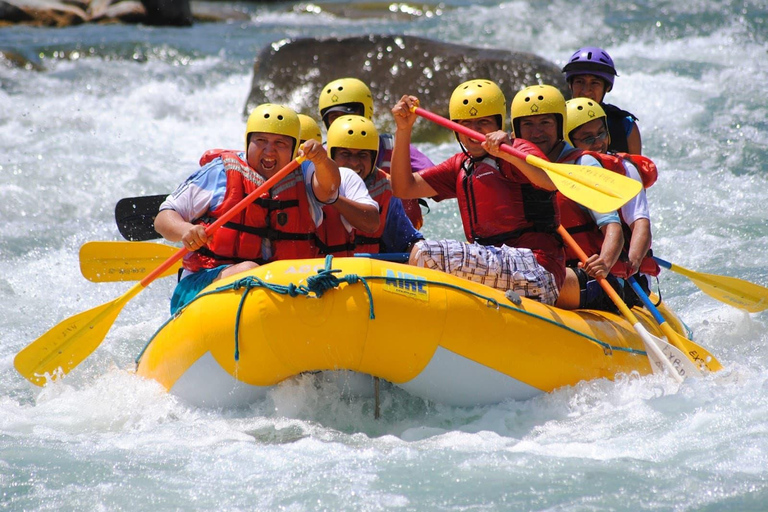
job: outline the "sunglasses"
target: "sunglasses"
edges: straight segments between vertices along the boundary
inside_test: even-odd
[[[575,141],[584,145],[589,146],[593,145],[597,141],[602,141],[610,134],[606,131],[599,132],[597,135],[577,140]]]

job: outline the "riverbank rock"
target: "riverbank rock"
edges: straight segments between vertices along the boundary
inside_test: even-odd
[[[335,78],[356,77],[368,84],[374,96],[374,120],[379,128],[389,130],[393,128],[390,109],[403,94],[412,94],[420,98],[422,107],[447,117],[449,98],[456,86],[465,81],[476,78],[486,78],[498,83],[506,95],[508,106],[517,91],[531,84],[552,84],[567,93],[567,87],[559,67],[535,54],[460,45],[411,36],[373,35],[356,37],[320,39],[306,38],[276,42],[262,50],[256,58],[251,89],[245,108],[245,114],[263,102],[283,103],[315,118],[319,117],[317,102],[321,88]],[[416,137],[433,139],[441,136],[427,123],[416,123]]]

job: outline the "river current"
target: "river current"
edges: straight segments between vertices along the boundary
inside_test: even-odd
[[[405,33],[465,44],[534,52],[561,66],[580,45],[606,47],[616,62],[620,74],[607,100],[638,115],[646,154],[657,163],[661,177],[649,192],[656,254],[683,267],[768,285],[768,13],[762,1],[715,1],[607,0],[490,3],[455,0],[429,16],[343,19],[281,4],[267,8],[238,4],[251,21],[199,25],[186,29],[133,26],[82,26],[64,29],[0,28],[0,47],[24,55],[34,64],[22,69],[0,61],[0,477],[0,510],[483,510],[767,510],[768,504],[768,334],[766,313],[748,314],[711,299],[684,277],[665,271],[660,280],[665,299],[726,370],[676,386],[658,375],[586,382],[528,401],[473,408],[455,408],[428,403],[386,385],[382,394],[382,418],[374,421],[372,399],[340,396],[338,388],[306,376],[287,381],[248,410],[208,410],[191,407],[131,373],[134,358],[166,316],[174,279],[158,280],[125,307],[101,346],[67,378],[41,389],[28,383],[12,368],[15,354],[61,320],[120,296],[128,283],[90,283],[79,274],[78,249],[89,240],[120,240],[112,214],[119,198],[169,192],[192,171],[205,148],[241,146],[254,55],[265,45],[287,37],[379,33]],[[463,236],[455,202],[433,204],[423,231],[429,236]],[[455,152],[455,143],[420,143],[419,147],[437,162]],[[402,334],[419,337],[417,325]]]

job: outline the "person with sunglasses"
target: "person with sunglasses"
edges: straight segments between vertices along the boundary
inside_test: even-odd
[[[555,306],[567,309],[585,308],[615,311],[615,306],[594,279],[600,277],[606,278],[617,290],[621,289],[620,283],[610,275],[610,271],[618,259],[624,242],[619,216],[617,212],[602,214],[586,208],[571,200],[558,191],[556,198],[561,217],[559,223],[573,234],[576,230],[590,233],[589,244],[582,243],[586,240],[577,240],[589,256],[586,263],[582,264],[571,249],[566,246],[566,278]],[[570,145],[565,137],[566,105],[564,97],[558,89],[550,85],[537,85],[527,87],[516,94],[511,105],[513,136],[530,141],[542,151],[550,161],[564,163],[602,167],[597,159]]]
[[[661,270],[653,259],[650,251],[652,238],[649,208],[645,190],[657,180],[657,170],[655,164],[645,156],[611,152],[608,150],[611,138],[609,133],[606,113],[598,103],[588,98],[576,98],[566,102],[566,137],[573,145],[599,161],[603,167],[632,178],[642,183],[645,188],[619,210],[624,238],[624,244],[619,259],[611,269],[611,273],[622,280],[634,275],[643,288],[648,291],[648,276],[657,276]],[[580,238],[582,243],[590,243],[587,239],[598,234],[581,231],[572,235]],[[632,287],[625,286],[625,298],[634,299],[634,292],[629,293]]]
[[[572,98],[585,97],[599,103],[605,112],[610,139],[609,150],[639,155],[642,151],[642,143],[640,133],[635,115],[616,106],[604,102],[605,95],[612,90],[615,79],[618,75],[613,60],[607,52],[601,48],[595,47],[582,47],[574,53],[562,70],[565,74]]]

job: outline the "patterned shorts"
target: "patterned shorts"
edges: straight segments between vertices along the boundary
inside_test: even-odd
[[[539,264],[531,250],[523,248],[485,246],[474,243],[461,242],[456,240],[421,240],[415,244],[417,266],[441,271],[503,291],[512,290],[531,299],[550,305],[555,304],[559,293],[554,276]]]

